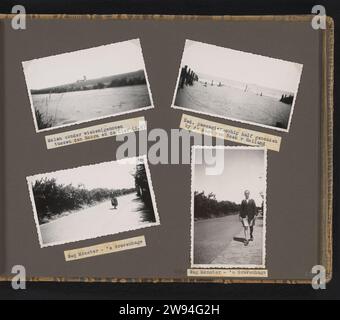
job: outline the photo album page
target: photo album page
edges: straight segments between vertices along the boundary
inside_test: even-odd
[[[328,18],[326,31],[313,28],[310,16],[232,17],[174,17],[170,19],[159,16],[103,17],[75,16],[30,16],[24,31],[14,29],[8,16],[0,19],[1,63],[4,84],[0,93],[3,106],[2,122],[4,133],[1,138],[2,209],[0,215],[0,280],[9,280],[14,266],[22,266],[30,280],[69,281],[209,282],[228,283],[238,282],[311,283],[316,266],[324,268],[328,281],[331,277],[332,246],[332,127],[333,21]]]

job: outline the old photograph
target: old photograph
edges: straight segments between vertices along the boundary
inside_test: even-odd
[[[45,247],[88,239],[153,226],[159,225],[159,217],[146,156],[138,157],[86,166],[27,177],[28,186],[41,248]]]
[[[300,64],[235,50],[190,40],[186,40],[173,101],[172,106],[176,108],[222,118],[251,124],[287,132],[289,131],[292,116],[303,66]]]
[[[265,268],[266,201],[266,172],[267,162],[266,149],[257,147],[204,147],[194,146],[192,150],[192,202],[191,215],[192,219],[191,232],[191,267],[206,268]],[[206,170],[211,166],[206,159],[209,152],[213,152],[223,164],[223,169],[215,173],[211,170]]]
[[[36,131],[44,131],[75,124],[152,108],[153,106],[152,98],[144,63],[141,45],[139,39],[127,41],[71,52],[36,59],[22,63]]]

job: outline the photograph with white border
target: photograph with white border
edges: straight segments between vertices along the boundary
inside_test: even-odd
[[[77,124],[81,123],[153,108],[153,102],[144,61],[140,39],[134,39],[86,49],[44,57],[22,62],[23,69],[36,132],[40,132]]]
[[[191,184],[191,268],[265,268],[266,252],[266,224],[267,152],[266,148],[256,147],[204,146],[192,146]],[[211,158],[215,158],[214,166],[212,162]],[[214,167],[218,163],[218,171]]]
[[[26,178],[28,185],[40,246],[45,247],[79,241],[159,225],[160,222],[148,164],[146,156],[140,156],[116,161],[106,162],[31,176]]]
[[[172,106],[174,108],[259,126],[285,132],[289,131],[303,66],[302,64],[282,60],[195,41],[186,40],[173,99]]]

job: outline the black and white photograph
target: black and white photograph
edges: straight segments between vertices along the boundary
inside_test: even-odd
[[[40,246],[45,247],[88,239],[159,225],[160,223],[146,156],[139,157],[85,166],[27,177],[29,192],[33,208],[35,222],[37,226]]]
[[[286,132],[289,131],[303,66],[300,64],[235,50],[190,40],[186,40],[172,105],[174,108],[250,124]]]
[[[191,264],[193,268],[265,268],[266,208],[266,189],[267,155],[266,149],[258,147],[227,147],[223,146],[207,147],[194,146],[192,150],[192,201],[191,216],[192,220],[191,231]],[[222,170],[215,174],[211,170],[207,170],[211,165],[205,159],[207,152],[214,152],[220,163],[224,164]]]
[[[153,104],[142,52],[142,48],[139,39],[126,41],[40,58],[29,61],[22,62],[29,98],[33,115],[36,132],[44,131],[85,122],[153,108]]]

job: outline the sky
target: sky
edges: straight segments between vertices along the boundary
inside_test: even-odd
[[[195,72],[246,83],[259,85],[265,87],[289,92],[296,93],[298,86],[303,65],[295,63],[271,58],[217,46],[189,40],[187,40],[182,60],[182,66],[187,65]]]
[[[85,188],[89,190],[96,188],[121,189],[124,188],[134,188],[135,186],[134,178],[132,174],[135,172],[136,165],[136,161],[130,161],[130,163],[124,163],[110,162],[102,163],[97,165],[85,166],[73,169],[69,169],[35,176],[31,180],[34,181],[43,177],[52,178],[56,178],[57,182],[58,183],[67,185],[72,183],[72,185],[76,187],[80,184],[84,184]]]
[[[29,61],[23,62],[24,70],[27,84],[30,90],[35,89],[39,89],[71,83],[83,78],[85,76],[89,79],[136,71],[144,68],[144,63],[140,43],[138,39],[136,39],[108,45],[61,54],[37,59]]]
[[[206,175],[206,165],[202,164],[195,164],[194,181],[194,190],[200,192],[205,191],[206,194],[213,193],[216,195],[216,199],[220,201],[231,201],[239,204],[244,198],[244,190],[250,190],[250,198],[253,198],[259,207],[262,203],[260,192],[265,193],[266,179],[264,156],[264,151],[260,150],[242,149],[244,150],[228,149],[224,150],[224,169],[221,175]],[[196,153],[196,159],[200,159],[198,153]],[[196,149],[195,152],[201,152],[201,149]]]

